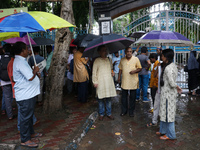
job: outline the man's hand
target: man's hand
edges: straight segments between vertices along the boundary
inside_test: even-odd
[[[33,74],[37,74],[35,73],[39,72],[39,67],[38,66],[34,66],[33,73]]]
[[[177,91],[180,95],[182,93],[182,89],[178,86],[177,87]]]
[[[131,75],[136,73],[134,72],[136,71],[130,71],[129,74],[131,74]]]
[[[94,87],[97,88],[98,86],[98,84],[94,84]]]
[[[118,83],[121,83],[121,81],[119,77],[118,79]]]

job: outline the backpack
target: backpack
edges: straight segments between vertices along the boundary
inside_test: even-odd
[[[74,67],[74,59],[72,59],[70,63],[70,71],[73,75]]]
[[[10,79],[8,75],[7,67],[9,62],[10,62],[11,59],[10,54],[6,53],[8,54],[5,53],[4,55],[1,55],[0,64],[0,79],[4,81],[10,81]]]

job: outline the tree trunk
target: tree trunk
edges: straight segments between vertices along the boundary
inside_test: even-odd
[[[46,91],[44,104],[43,109],[45,113],[52,113],[58,110],[62,109],[63,89],[64,81],[64,77],[66,69],[67,63],[67,59],[69,47],[69,45],[74,34],[70,32],[68,28],[63,28],[58,30],[56,34],[54,51],[49,70],[48,75],[46,82]],[[72,5],[72,0],[63,0],[62,3],[61,13],[61,17],[71,23],[74,24],[74,19]]]

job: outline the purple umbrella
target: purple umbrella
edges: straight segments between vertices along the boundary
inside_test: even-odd
[[[4,42],[13,44],[17,42],[23,42],[27,45],[29,45],[30,44],[28,38],[28,36],[26,35],[23,37],[18,37],[12,38],[5,40],[4,41]],[[30,40],[32,45],[36,45],[36,44],[32,38],[30,36]]]
[[[160,44],[158,45],[176,46],[192,46],[194,45],[191,41],[181,34],[176,32],[168,31],[149,31],[151,32],[147,33],[144,35],[134,43],[137,44],[145,44],[156,45]]]

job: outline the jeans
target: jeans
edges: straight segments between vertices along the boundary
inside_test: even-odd
[[[130,90],[130,92],[129,107],[128,105],[128,101],[127,96],[128,98],[128,92],[129,90],[126,90],[122,89],[122,93],[121,106],[121,113],[125,113],[123,114],[127,113],[128,108],[129,110],[129,115],[133,115],[135,107],[136,94],[136,90]]]
[[[67,88],[68,94],[71,94],[73,90],[73,80],[67,79]]]
[[[140,92],[142,89],[143,93],[143,101],[147,101],[148,100],[147,97],[147,92],[149,81],[149,75],[139,75],[139,89],[137,89],[136,99],[139,99],[140,97]]]
[[[17,102],[18,110],[18,119],[17,122],[18,120],[17,127],[18,131],[20,131],[20,106]],[[35,124],[37,120],[37,119],[33,113],[33,124]]]
[[[160,121],[160,131],[158,131],[162,134],[164,134],[171,139],[176,139],[175,128],[175,123],[173,122],[168,122],[168,116],[167,118],[168,110],[167,112],[168,108],[168,102],[166,99],[166,122]]]
[[[111,114],[111,98],[107,98],[99,99],[97,98],[99,105],[99,114],[100,116],[104,116],[105,114],[105,109],[104,100],[106,104],[106,112],[107,116],[110,116]]]
[[[160,131],[158,131],[162,134],[167,134],[165,135],[171,139],[176,139],[175,129],[175,125],[174,122],[166,122],[160,121]]]
[[[5,99],[3,91],[2,93],[2,105],[1,110],[3,111],[4,109],[4,112],[6,108],[5,103]]]
[[[13,97],[12,88],[11,84],[3,86],[4,99],[6,108],[6,112],[8,117],[9,118],[13,117],[12,106]]]
[[[17,102],[20,107],[20,133],[21,141],[22,143],[26,142],[31,139],[31,135],[35,133],[33,127],[33,117],[35,106],[36,101],[36,97],[31,98],[26,100],[18,101]]]

